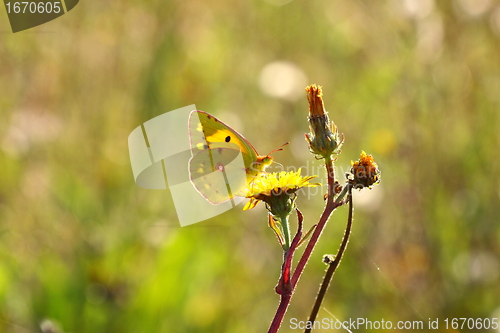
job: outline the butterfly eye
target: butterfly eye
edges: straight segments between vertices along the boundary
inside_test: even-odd
[[[232,137],[228,136],[225,138],[225,142],[230,142],[231,138]]]

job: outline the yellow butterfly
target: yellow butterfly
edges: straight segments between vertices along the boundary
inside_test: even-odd
[[[251,143],[235,130],[213,116],[205,112],[194,110],[189,117],[189,131],[192,157],[189,161],[190,180],[196,189],[206,200],[215,205],[229,200],[238,195],[242,195],[247,186],[269,166],[273,163],[272,153],[283,149],[278,149],[265,156],[259,155]]]

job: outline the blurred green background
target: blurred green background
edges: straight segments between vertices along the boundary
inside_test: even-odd
[[[0,14],[0,332],[266,332],[280,298],[272,291],[278,279],[282,252],[267,224],[264,206],[245,213],[238,208],[208,221],[180,228],[169,190],[145,190],[134,185],[126,138],[134,128],[159,114],[191,104],[220,118],[245,135],[263,155],[287,141],[293,143],[274,157],[285,166],[303,167],[303,174],[316,174],[324,181],[322,165],[310,155],[302,135],[308,130],[305,86],[314,82],[323,86],[326,106],[346,140],[336,165],[340,180],[362,149],[374,156],[382,172],[382,184],[355,197],[354,234],[318,318],[366,318],[370,320],[424,320],[441,318],[440,332],[445,332],[443,319],[458,317],[483,318],[500,317],[500,157],[500,2],[491,0],[294,1],[282,0],[235,1],[81,1],[75,9],[55,21],[12,35],[6,13]],[[332,217],[300,281],[281,331],[290,332],[290,319],[306,320],[325,269],[322,254],[337,252],[348,212],[341,207]],[[323,206],[322,193],[298,198],[308,227],[317,221]]]

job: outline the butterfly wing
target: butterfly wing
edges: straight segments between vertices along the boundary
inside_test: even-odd
[[[213,204],[219,204],[234,198],[234,196],[240,194],[246,188],[247,184],[246,170],[242,154],[235,144],[235,148],[222,148],[205,149],[200,151],[190,159],[189,166],[190,180],[199,193],[208,201]]]
[[[250,167],[254,162],[258,161],[258,153],[248,140],[245,139],[242,135],[224,123],[213,116],[205,112],[196,110],[191,112],[189,119],[189,128],[192,153],[193,156],[199,152],[206,149],[225,148],[231,148],[232,144],[237,145],[242,153],[246,168]]]
[[[243,192],[249,183],[264,170],[266,166],[271,164],[272,158],[268,156],[259,156],[254,147],[239,133],[210,114],[196,110],[191,112],[189,119],[189,131],[192,157],[189,164],[190,176],[191,181],[200,194],[213,204],[218,204],[226,201]]]

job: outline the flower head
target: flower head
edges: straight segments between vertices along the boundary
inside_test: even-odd
[[[355,162],[351,161],[351,169],[348,181],[353,184],[355,188],[359,188],[360,189],[366,187],[370,188],[380,182],[380,172],[376,163],[371,155],[368,155],[362,150],[359,160]]]
[[[301,168],[296,172],[291,172],[267,173],[263,174],[251,182],[246,192],[246,197],[251,199],[245,206],[244,210],[252,209],[261,201],[265,202],[269,210],[273,215],[278,216],[288,215],[293,210],[295,202],[295,192],[302,188],[320,185],[319,183],[310,183],[309,181],[317,176],[301,176]]]
[[[322,90],[320,86],[313,85],[306,87],[306,90],[309,103],[309,113],[310,133],[305,135],[306,140],[309,144],[311,152],[322,158],[330,158],[331,155],[340,153],[340,150],[343,143],[343,135],[338,134],[338,129],[334,123],[330,121],[327,113],[325,109],[322,97]]]

